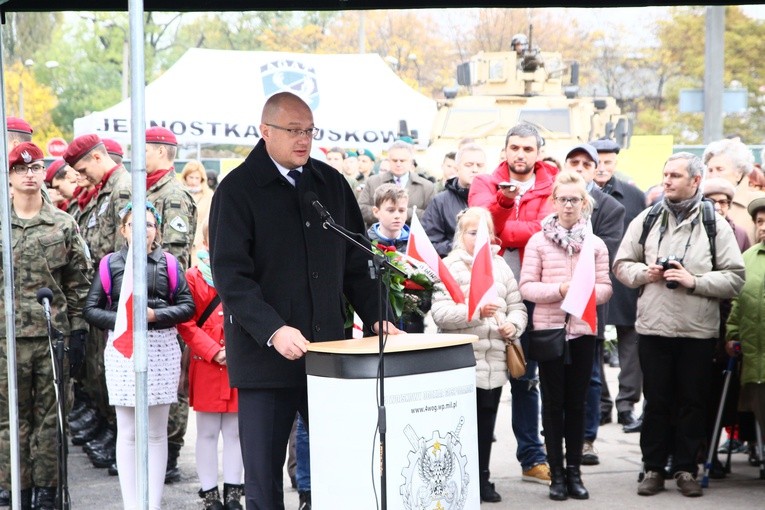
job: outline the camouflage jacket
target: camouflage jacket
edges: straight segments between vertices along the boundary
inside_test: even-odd
[[[37,301],[37,291],[45,286],[52,290],[51,315],[53,327],[67,336],[73,330],[89,328],[82,316],[84,302],[90,287],[91,265],[84,242],[79,233],[79,228],[71,216],[45,201],[39,214],[28,220],[20,219],[14,211],[11,216],[15,303],[15,324],[17,337],[34,337],[47,336],[47,328],[43,308]],[[5,315],[0,318],[0,338],[6,338]],[[0,284],[4,285],[5,278],[0,264]],[[4,296],[0,294],[0,303],[5,307]]]
[[[184,271],[191,267],[191,255],[197,223],[197,214],[196,207],[193,197],[181,186],[174,171],[164,176],[155,184],[147,190],[147,200],[153,204],[162,217],[161,235],[163,249],[174,255]]]
[[[86,215],[84,210],[79,222],[82,226],[84,222],[83,236],[89,248],[94,267],[98,266],[100,259],[107,254],[119,250],[124,241],[118,233],[122,214],[130,201],[132,192],[130,175],[123,167],[119,167],[102,186],[97,195],[91,202],[93,206]]]

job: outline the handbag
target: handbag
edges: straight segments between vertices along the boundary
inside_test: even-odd
[[[553,360],[564,356],[566,344],[566,328],[569,316],[567,313],[563,328],[533,329],[528,332],[529,336],[529,342],[528,355],[529,359],[538,362],[544,362]]]
[[[515,379],[522,377],[526,372],[527,363],[526,362],[521,345],[510,340],[506,340],[506,357],[507,369],[511,377]]]

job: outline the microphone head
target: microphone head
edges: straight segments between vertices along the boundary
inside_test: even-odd
[[[43,301],[46,299],[51,302],[53,298],[53,292],[48,287],[44,287],[39,289],[36,296],[38,303],[43,304]]]
[[[318,197],[316,193],[313,191],[307,191],[304,195],[304,203],[308,206],[313,207],[313,203],[318,201]]]

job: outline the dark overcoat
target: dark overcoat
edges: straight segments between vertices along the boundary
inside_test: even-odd
[[[297,328],[311,342],[343,339],[345,317],[344,294],[367,326],[377,321],[378,302],[375,282],[370,279],[367,255],[323,227],[317,212],[305,199],[305,194],[313,191],[337,223],[351,231],[364,234],[364,223],[352,191],[343,176],[333,168],[312,158],[304,166],[299,186],[295,188],[283,177],[266,151],[265,141],[261,140],[242,164],[229,173],[221,182],[213,197],[209,222],[209,243],[214,283],[223,303],[227,359],[231,386],[239,388],[282,388],[305,386],[305,358],[295,361],[288,360],[267,344],[272,335],[285,324]]]

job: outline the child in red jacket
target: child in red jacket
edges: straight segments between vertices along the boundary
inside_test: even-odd
[[[191,362],[189,368],[189,402],[195,411],[197,424],[196,461],[201,488],[199,492],[206,509],[225,510],[241,509],[243,466],[239,439],[237,390],[229,386],[224,337],[222,305],[213,284],[208,252],[208,226],[206,222],[202,225],[204,249],[196,253],[200,264],[188,270],[186,276],[196,307],[195,316],[189,321],[178,325],[178,331],[191,350]],[[218,485],[218,437],[223,434],[223,468],[224,492],[222,505]]]

